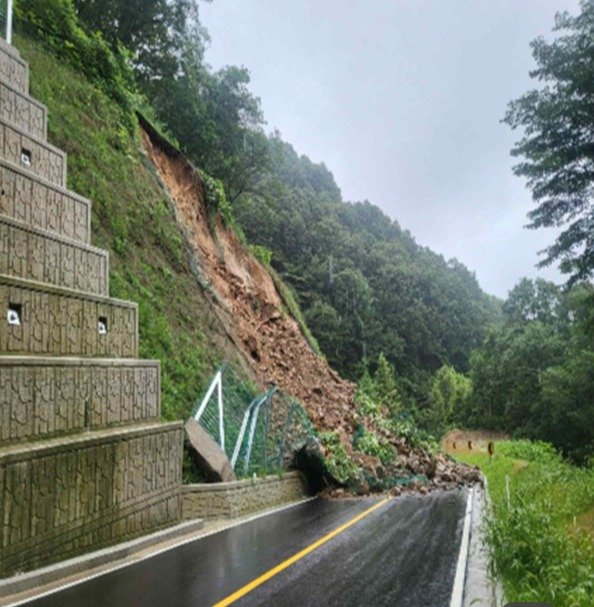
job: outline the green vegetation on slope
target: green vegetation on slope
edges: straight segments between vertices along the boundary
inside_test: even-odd
[[[162,366],[163,416],[168,419],[186,418],[213,369],[223,357],[235,361],[239,355],[228,345],[224,330],[192,273],[183,236],[175,220],[173,208],[154,174],[152,167],[140,150],[139,131],[127,128],[131,118],[99,88],[29,38],[18,37],[16,45],[31,67],[31,94],[47,105],[49,110],[49,140],[68,153],[68,187],[92,200],[93,243],[110,251],[111,296],[135,301],[139,303],[140,357],[160,359]]]
[[[496,453],[490,463],[487,453],[469,453],[458,457],[464,462],[479,466],[487,478],[492,502],[492,512],[488,520],[488,537],[497,571],[503,580],[507,601],[543,601],[559,607],[591,607],[594,590],[594,529],[579,523],[594,509],[594,468],[579,468],[563,462],[552,447],[545,443],[532,443],[528,441],[507,441],[495,444]],[[506,476],[510,479],[510,499],[508,504],[506,489]]]

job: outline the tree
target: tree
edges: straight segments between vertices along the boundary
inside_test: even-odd
[[[199,25],[197,0],[74,0],[74,5],[81,20],[89,30],[98,30],[116,51],[120,44],[131,51],[133,63],[141,83],[146,84],[152,81],[172,78],[178,73],[186,40],[190,37],[194,39],[207,39],[207,34]]]
[[[534,320],[549,323],[562,320],[563,310],[561,290],[553,283],[540,278],[533,280],[524,277],[510,292],[502,308],[504,315],[510,323]]]
[[[391,415],[399,412],[402,407],[394,369],[383,354],[378,356],[377,368],[373,376],[372,398],[380,405],[386,407]]]
[[[514,129],[522,127],[525,133],[512,150],[512,156],[525,158],[514,169],[515,174],[526,178],[537,206],[529,214],[530,228],[566,226],[555,242],[547,248],[540,266],[546,266],[559,260],[562,272],[569,274],[571,282],[591,276],[594,268],[594,77],[594,0],[581,0],[581,13],[575,18],[566,13],[557,14],[554,30],[565,33],[550,43],[541,37],[532,42],[532,52],[538,66],[529,75],[544,84],[541,88],[530,91],[509,104],[504,120]]]
[[[439,369],[435,375],[429,392],[430,406],[429,424],[437,434],[442,434],[452,420],[455,412],[460,412],[464,409],[471,390],[472,383],[467,377],[460,373],[456,372],[454,368],[448,365],[444,365]]]
[[[573,352],[563,365],[549,368],[543,375],[542,381],[543,385],[542,406],[540,410],[542,434],[543,438],[562,450],[567,455],[581,463],[594,453],[594,352],[582,350]]]
[[[594,287],[586,283],[577,284],[567,291],[560,290],[551,283],[523,279],[511,292],[503,307],[506,319],[490,330],[482,346],[475,351],[471,358],[471,376],[473,387],[467,415],[471,425],[503,430],[529,438],[549,441],[577,462],[584,462],[588,456],[594,454],[594,352],[593,347]]]

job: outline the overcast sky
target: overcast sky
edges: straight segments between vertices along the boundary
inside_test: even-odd
[[[512,175],[509,151],[519,135],[500,122],[508,103],[533,85],[527,73],[534,65],[528,42],[541,34],[549,37],[557,10],[578,11],[578,0],[215,0],[210,4],[201,3],[201,19],[213,38],[205,58],[215,69],[228,64],[244,65],[251,71],[253,93],[261,98],[268,131],[278,127],[284,139],[315,162],[324,162],[334,175],[346,201],[370,200],[412,233],[418,242],[448,257],[456,257],[475,272],[484,290],[503,297],[521,276],[540,276],[559,281],[557,270],[536,271],[537,251],[552,242],[555,233],[522,229],[532,200],[522,180]]]

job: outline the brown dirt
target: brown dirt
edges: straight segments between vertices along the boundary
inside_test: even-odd
[[[234,232],[224,226],[219,217],[209,224],[204,198],[204,186],[197,170],[180,154],[167,149],[156,136],[143,131],[144,148],[176,206],[178,219],[183,224],[198,265],[213,291],[213,303],[223,318],[232,339],[245,354],[262,385],[274,384],[303,403],[316,429],[320,431],[332,430],[338,433],[348,452],[352,454],[352,435],[359,420],[354,397],[356,385],[342,378],[311,349],[298,324],[284,309],[283,302],[270,275],[264,267],[239,240]],[[426,474],[431,480],[431,486],[448,486],[478,479],[476,471],[455,463],[444,455],[433,458],[419,449],[412,449],[400,437],[386,436],[399,452],[398,468],[418,474]],[[356,463],[380,474],[384,473],[377,458],[354,453]]]
[[[578,516],[576,520],[575,529],[578,533],[588,534],[594,543],[594,507]]]
[[[497,449],[496,445],[497,441],[508,440],[509,436],[503,432],[483,430],[468,430],[452,429],[441,439],[441,448],[453,455],[464,453],[479,452],[487,452],[488,443],[493,441],[495,450]],[[471,448],[467,445],[471,442]]]

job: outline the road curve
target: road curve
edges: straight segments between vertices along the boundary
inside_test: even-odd
[[[322,605],[352,606],[445,607],[449,605],[459,548],[466,501],[466,491],[458,490],[421,496],[407,495],[388,501],[267,581],[253,589],[233,604],[239,606],[263,605],[312,607]],[[165,607],[206,607],[215,604],[367,510],[381,500],[374,498],[332,501],[314,500],[205,537],[134,564],[27,603],[30,607]]]

